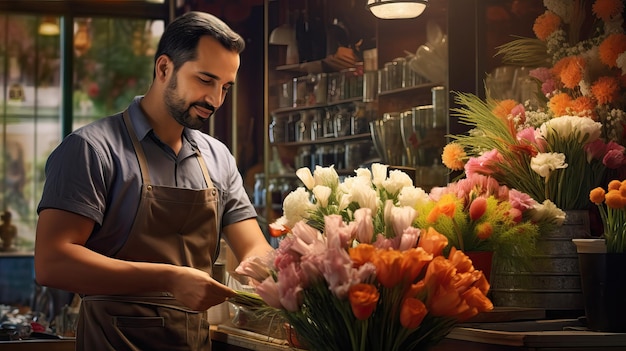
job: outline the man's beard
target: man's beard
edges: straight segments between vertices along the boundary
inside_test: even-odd
[[[193,103],[188,106],[184,100],[178,96],[176,89],[177,87],[177,77],[175,73],[174,75],[166,88],[164,94],[164,101],[168,112],[180,125],[193,129],[200,129],[209,118],[213,115],[215,108],[211,105],[202,101]],[[205,109],[212,111],[211,115],[207,118],[193,117],[190,113],[190,109],[196,105]]]

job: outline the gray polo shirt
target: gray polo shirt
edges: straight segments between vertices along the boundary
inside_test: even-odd
[[[129,135],[121,113],[96,121],[75,131],[66,137],[48,158],[46,165],[46,180],[38,210],[53,208],[73,212],[94,220],[96,225],[87,243],[88,247],[100,253],[111,256],[117,252],[125,242],[134,220],[140,197],[142,181],[138,163]],[[147,158],[152,184],[192,189],[203,189],[207,187],[194,151],[199,149],[207,165],[211,179],[218,191],[218,228],[243,220],[256,217],[256,213],[245,191],[242,179],[233,156],[224,144],[201,131],[185,128],[183,134],[183,147],[177,155],[155,135],[139,105],[140,97],[136,97],[128,108],[131,119]]]

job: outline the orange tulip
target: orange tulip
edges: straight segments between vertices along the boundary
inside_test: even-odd
[[[417,278],[422,272],[424,267],[433,259],[433,255],[428,253],[423,248],[419,247],[417,248],[405,251],[403,255],[402,270],[405,274],[405,278],[410,282],[414,282]]]
[[[456,268],[457,272],[470,272],[474,270],[473,264],[470,258],[462,251],[458,250],[454,247],[452,247],[449,254],[448,259],[449,263]]]
[[[437,231],[434,228],[430,227],[426,230],[421,230],[420,237],[418,244],[418,247],[422,247],[426,252],[437,256],[441,255],[444,248],[448,245],[448,241],[447,237]]]
[[[349,290],[349,299],[353,313],[357,319],[364,320],[370,317],[374,310],[378,302],[380,295],[377,289],[374,285],[361,283],[352,286]]]
[[[461,297],[458,291],[454,287],[441,285],[434,292],[434,294],[430,295],[427,301],[427,307],[432,314],[436,316],[444,316],[453,317],[465,313],[470,307]]]
[[[404,299],[402,303],[400,314],[400,319],[401,325],[405,328],[409,329],[413,329],[419,326],[426,315],[427,315],[428,311],[426,307],[422,301],[416,298],[409,297]]]
[[[491,310],[493,309],[493,303],[487,298],[483,292],[479,289],[475,287],[472,287],[463,293],[463,297],[467,302],[471,306],[477,308],[481,312]]]
[[[375,255],[376,249],[373,245],[367,244],[360,244],[355,247],[349,249],[348,251],[351,259],[354,263],[356,267],[358,267],[368,262],[372,262],[373,258]]]
[[[401,251],[395,250],[379,250],[375,260],[373,262],[376,267],[376,275],[379,282],[387,288],[391,288],[400,283],[404,276],[402,268],[403,259]]]

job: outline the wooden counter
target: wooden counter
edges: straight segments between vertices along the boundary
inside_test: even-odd
[[[75,343],[74,339],[42,339],[40,340],[32,340],[10,341],[0,341],[0,351],[75,351]]]
[[[587,351],[626,351],[626,333],[607,333],[587,331],[582,328],[580,321],[573,319],[553,320],[489,323],[469,323],[456,328],[441,342],[428,351]],[[260,334],[245,332],[218,327],[212,331],[214,343],[214,351],[272,351],[299,350],[288,346],[286,342],[269,338]]]
[[[465,324],[456,328],[441,342],[428,351],[594,351],[621,351],[626,350],[626,333],[606,333],[581,330],[579,321],[571,319],[552,320],[492,323],[479,323]],[[213,351],[302,351],[288,345],[287,341],[273,338],[260,334],[241,330],[227,326],[213,326],[210,331],[213,342]],[[0,351],[74,351],[74,340],[69,339],[61,340],[33,340],[0,342]]]

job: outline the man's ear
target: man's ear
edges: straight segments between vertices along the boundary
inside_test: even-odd
[[[156,75],[156,79],[160,80],[164,80],[171,72],[173,69],[173,63],[167,55],[162,55],[157,58],[155,65]]]

